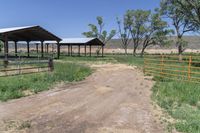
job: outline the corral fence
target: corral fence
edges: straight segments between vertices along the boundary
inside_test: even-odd
[[[24,58],[23,56],[19,56],[15,58],[1,59],[0,60],[0,77],[11,76],[27,74],[37,73],[44,72],[53,71],[54,67],[53,58],[42,58],[38,56],[37,58]]]
[[[144,58],[144,72],[146,75],[150,75],[156,77],[160,79],[169,80],[178,80],[190,82],[200,83],[200,56],[196,55],[183,55],[182,54],[181,59],[179,55],[145,55]]]

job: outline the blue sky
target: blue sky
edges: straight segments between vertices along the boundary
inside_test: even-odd
[[[61,37],[82,37],[81,33],[88,30],[87,24],[92,23],[96,23],[96,16],[103,16],[106,24],[105,28],[109,30],[117,27],[116,24],[116,17],[124,14],[126,10],[131,9],[145,9],[149,10],[159,6],[160,0],[1,0],[0,17],[0,28],[9,27],[20,26],[35,25],[39,25],[43,27],[57,35]]]

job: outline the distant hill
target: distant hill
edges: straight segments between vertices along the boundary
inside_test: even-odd
[[[188,42],[188,44],[187,48],[192,49],[200,49],[200,36],[186,36],[182,38],[184,39],[184,40]],[[110,41],[106,46],[107,49],[115,49],[122,48],[122,44],[120,39],[114,39]],[[154,46],[149,48],[160,48],[169,49],[176,48],[176,47],[175,43],[171,44],[170,46],[164,47]],[[133,44],[131,44],[133,43],[129,44],[128,48],[131,49],[133,48]],[[176,38],[174,37],[169,37],[170,40],[174,40]]]

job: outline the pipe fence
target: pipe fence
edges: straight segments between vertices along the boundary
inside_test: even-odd
[[[181,55],[183,56],[175,55],[145,55],[144,58],[144,73],[148,75],[151,75],[155,77],[160,79],[171,80],[178,80],[190,82],[200,83],[200,56],[196,55]]]

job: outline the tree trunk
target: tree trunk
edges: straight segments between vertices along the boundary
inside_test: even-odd
[[[133,55],[134,56],[136,56],[136,52],[137,48],[135,47],[134,46]]]
[[[178,52],[179,57],[179,61],[182,61],[182,57],[183,49],[181,41],[181,36],[178,36],[177,40]]]
[[[179,61],[182,61],[182,55],[183,49],[182,51],[182,46],[179,42],[178,51],[179,57]]]
[[[141,57],[143,57],[146,47],[144,46],[142,49],[141,53]]]
[[[123,49],[125,50],[125,55],[127,55],[127,48]]]

